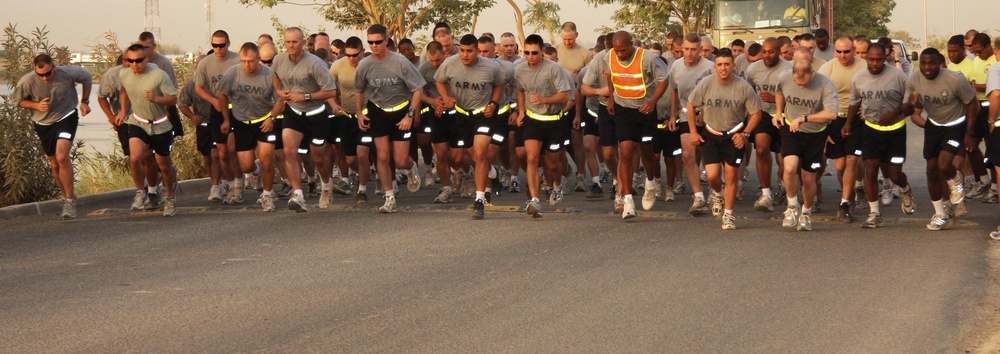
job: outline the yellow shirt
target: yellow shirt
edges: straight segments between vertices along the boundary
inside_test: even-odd
[[[995,54],[986,60],[982,60],[978,55],[973,61],[972,81],[973,81],[977,84],[986,84],[987,73],[990,67],[997,62]],[[981,92],[977,90],[976,94],[978,101],[986,101],[987,99],[985,92]]]
[[[818,70],[818,72],[828,77],[832,80],[837,91],[839,102],[839,113],[848,113],[851,91],[853,87],[852,82],[856,73],[862,70],[866,70],[867,65],[865,61],[855,57],[852,66],[848,67],[843,66],[838,60],[831,60],[821,66]]]
[[[585,66],[587,66],[592,57],[591,52],[578,44],[574,44],[572,48],[567,48],[562,45],[556,47],[559,59],[558,64],[562,66],[572,74],[575,80],[581,69]]]
[[[950,61],[947,64],[947,69],[961,73],[967,80],[972,81],[973,79],[972,75],[973,73],[973,64],[972,60],[965,59],[964,58],[960,64],[955,64]]]
[[[786,9],[783,17],[784,19],[797,18],[805,19],[807,16],[805,9],[803,7],[795,8],[789,7],[791,8]]]

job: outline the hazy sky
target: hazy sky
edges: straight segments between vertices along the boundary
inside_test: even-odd
[[[17,24],[21,33],[26,33],[35,27],[48,26],[52,43],[69,46],[73,52],[89,51],[87,46],[96,43],[104,32],[110,30],[118,34],[122,45],[135,40],[144,27],[144,4],[142,0],[54,0],[26,1],[4,0],[3,10],[5,22]],[[259,34],[274,32],[269,19],[273,13],[286,25],[303,25],[313,30],[323,25],[335,39],[361,34],[357,31],[341,32],[333,29],[332,24],[322,19],[313,8],[288,5],[280,5],[272,9],[246,8],[235,1],[213,0],[215,11],[215,27],[229,31],[233,43],[254,41]],[[178,44],[186,51],[208,50],[208,30],[205,13],[205,0],[160,0],[161,43]],[[595,29],[603,25],[611,26],[610,16],[616,6],[591,7],[578,0],[555,0],[562,8],[560,14],[562,21],[576,21],[581,35],[580,42],[592,44],[596,38]],[[996,8],[996,0],[954,0],[957,5],[957,31],[964,33],[968,28],[986,29],[1000,28],[1000,22],[990,20],[990,11],[982,10]],[[924,17],[924,0],[898,0],[889,28],[907,30],[916,38],[923,39]],[[496,34],[508,31],[514,32],[512,8],[505,0],[498,0],[494,7],[483,12],[479,18],[476,32],[490,31]],[[947,35],[952,32],[952,0],[928,0],[928,26],[931,34]],[[526,33],[532,33],[532,28],[525,28]],[[521,5],[525,0],[516,0]],[[304,3],[312,0],[298,0]]]

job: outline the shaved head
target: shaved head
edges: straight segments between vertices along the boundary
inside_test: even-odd
[[[620,43],[625,44],[632,45],[632,38],[629,32],[625,31],[619,31],[614,34],[613,39],[613,46]]]

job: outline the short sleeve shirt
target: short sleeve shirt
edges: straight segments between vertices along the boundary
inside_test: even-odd
[[[939,125],[944,125],[965,117],[967,104],[976,98],[975,91],[970,83],[959,73],[948,70],[940,70],[938,76],[933,80],[928,80],[918,71],[911,73],[907,81],[904,97],[910,97],[915,91],[917,95],[916,107],[926,110],[928,118]]]
[[[771,67],[767,67],[762,59],[750,65],[746,72],[746,79],[757,92],[766,92],[772,94],[776,94],[778,79],[781,74],[792,69],[792,64],[778,57],[778,63]],[[772,115],[777,111],[774,103],[762,102],[762,109]]]
[[[145,91],[149,91],[155,96],[169,96],[176,95],[176,89],[169,77],[165,72],[157,68],[147,67],[146,72],[137,76],[132,70],[121,70],[119,75],[121,83],[129,97],[133,114],[127,119],[126,123],[140,127],[150,135],[156,135],[171,131],[173,127],[169,121],[157,124],[149,124],[141,123],[135,119],[135,115],[147,120],[153,120],[161,118],[167,115],[167,106],[154,103],[145,99]]]
[[[563,104],[533,104],[526,97],[535,92],[541,97],[549,97],[562,92],[567,92],[572,90],[573,83],[567,77],[563,72],[563,68],[554,62],[547,59],[542,59],[542,61],[536,68],[531,68],[526,60],[519,61],[515,69],[515,76],[517,84],[517,89],[524,92],[526,96],[524,103],[526,109],[538,114],[549,115],[556,114],[560,112],[564,106]]]
[[[641,58],[636,58],[634,54],[632,59],[624,60],[621,65],[625,65],[633,60],[641,60],[642,70],[645,80],[646,89],[645,90],[645,97],[638,99],[627,99],[619,97],[615,92],[615,104],[628,108],[637,109],[650,100],[655,93],[656,88],[658,84],[668,79],[669,73],[666,63],[658,59],[655,54],[647,50],[643,50],[643,54]],[[617,60],[617,56],[613,57],[609,52],[608,60]],[[638,54],[638,51],[633,52]]]
[[[193,113],[199,115],[206,124],[210,118],[213,107],[210,103],[201,99],[195,92],[195,84],[193,80],[188,80],[178,94],[178,106],[186,107],[190,107]]]
[[[689,66],[682,60],[677,60],[670,69],[669,80],[670,85],[669,90],[677,90],[677,93],[680,105],[674,109],[683,109],[687,104],[687,100],[695,86],[704,78],[714,74],[714,64],[707,59],[699,58],[699,60],[694,66]],[[680,114],[678,118],[683,122],[687,119],[686,114]]]
[[[334,62],[330,70],[330,72],[337,87],[344,88],[348,88],[339,91],[340,104],[344,112],[354,115],[358,111],[356,106],[355,97],[357,93],[353,88],[356,75],[356,67],[351,66],[348,56]]]
[[[114,114],[118,114],[121,109],[120,92],[121,85],[119,76],[120,72],[123,68],[123,66],[119,65],[108,69],[101,79],[98,92],[98,97],[107,99],[110,107],[110,111]],[[127,107],[126,115],[131,113],[131,107]]]
[[[47,125],[52,124],[73,112],[79,104],[77,93],[75,86],[78,82],[85,85],[92,84],[93,77],[91,73],[82,67],[74,66],[53,66],[53,75],[49,83],[45,83],[34,72],[24,75],[18,82],[11,96],[12,104],[17,105],[23,101],[31,101],[40,102],[45,99],[49,98],[49,110],[45,112],[30,110],[31,120],[39,124]]]
[[[373,56],[366,57],[360,61],[357,69],[354,88],[358,92],[364,92],[368,100],[380,107],[393,107],[409,100],[414,92],[422,89],[426,82],[413,65],[403,56],[397,53],[389,52],[387,57],[380,61]]]
[[[846,114],[848,110],[853,79],[857,73],[863,70],[867,70],[867,64],[859,58],[855,58],[852,65],[848,67],[843,66],[839,61],[828,61],[820,68],[818,72],[830,78],[833,82],[837,90],[840,111],[837,113],[842,113]]]
[[[801,87],[793,80],[793,72],[789,70],[784,72],[779,76],[776,93],[784,96],[784,114],[789,118],[801,116],[805,114],[812,114],[823,111],[838,112],[839,100],[832,80],[822,74],[816,73],[811,81],[805,87]],[[821,131],[829,122],[807,122],[800,125],[799,130],[803,132],[812,133]]]
[[[278,78],[281,83],[281,89],[296,93],[310,93],[336,90],[338,87],[331,74],[326,62],[311,53],[306,52],[294,63],[287,52],[276,55],[271,68],[273,76]],[[320,100],[310,100],[308,101],[296,102],[286,101],[287,105],[300,112],[308,112],[322,107],[325,103]]]
[[[434,76],[435,82],[444,83],[448,90],[449,95],[456,100],[456,104],[461,108],[468,110],[473,110],[483,108],[491,101],[494,87],[503,87],[506,82],[503,78],[497,63],[490,59],[479,57],[474,65],[465,65],[458,56],[453,56],[444,60]]]
[[[1000,65],[992,65],[987,73],[986,86],[986,93],[987,97],[995,91],[1000,91]],[[984,107],[981,109],[989,109]],[[999,117],[994,117],[992,118],[996,119]]]
[[[729,131],[745,120],[748,116],[760,112],[760,99],[753,89],[745,80],[734,75],[730,83],[724,83],[716,77],[709,77],[702,80],[693,90],[687,101],[696,107],[703,107],[705,123],[713,129],[720,131]]]
[[[882,72],[877,75],[873,75],[866,69],[858,72],[853,79],[850,101],[850,105],[855,106],[860,105],[862,117],[875,124],[881,116],[896,109],[902,104],[904,95],[907,76],[899,69],[893,66],[885,65]],[[906,117],[901,115],[891,121],[890,125],[904,119]]]
[[[230,50],[225,59],[219,59],[215,54],[206,57],[198,64],[194,77],[195,83],[207,91],[213,96],[218,96],[218,83],[221,81],[222,77],[230,67],[240,65],[240,59],[238,54]]]
[[[608,51],[600,51],[591,61],[591,64],[587,66],[583,76],[583,84],[584,84],[596,89],[608,87],[608,83],[606,77],[602,74],[609,71]],[[607,105],[607,100],[603,97],[598,97],[599,104]]]
[[[235,66],[228,69],[219,85],[220,92],[225,94],[233,105],[232,114],[237,121],[251,121],[262,117],[271,112],[278,97],[271,80],[272,73],[270,68],[262,65],[257,73],[252,75],[245,72],[241,66]]]

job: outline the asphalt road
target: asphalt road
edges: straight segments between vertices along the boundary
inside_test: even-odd
[[[81,218],[64,223],[51,216],[0,219],[0,347],[4,353],[73,352],[817,352],[831,353],[976,351],[997,329],[996,244],[985,236],[997,224],[995,206],[973,202],[968,216],[952,230],[934,233],[923,229],[931,214],[921,173],[909,174],[917,187],[918,214],[903,217],[897,202],[883,209],[887,227],[871,231],[833,221],[833,202],[826,202],[810,233],[780,228],[780,213],[752,212],[753,195],[737,205],[739,231],[721,231],[718,218],[686,216],[689,194],[676,203],[662,203],[629,222],[622,222],[607,199],[586,202],[580,193],[569,194],[560,209],[536,220],[513,210],[523,206],[523,195],[502,195],[483,221],[470,220],[469,199],[446,205],[430,204],[434,191],[406,192],[397,200],[404,210],[391,216],[375,213],[376,201],[360,209],[338,196],[332,209],[264,214],[252,204],[257,192],[249,192],[243,206],[209,205],[202,196],[180,199],[178,217],[167,219],[155,213],[126,213],[129,201],[81,208]],[[912,137],[908,171],[920,171],[923,167]],[[835,199],[833,177],[824,177],[827,200]]]

